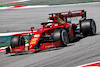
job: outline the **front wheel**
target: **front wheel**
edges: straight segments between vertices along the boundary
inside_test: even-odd
[[[56,29],[53,33],[53,38],[54,42],[61,40],[62,44],[62,46],[67,46],[67,45],[69,42],[68,34],[66,30],[64,29]]]
[[[11,40],[11,48],[14,48],[18,46],[24,45],[25,47],[25,40],[23,36],[20,35],[16,35],[12,37]]]

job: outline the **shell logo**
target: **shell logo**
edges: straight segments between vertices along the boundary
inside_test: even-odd
[[[31,44],[35,44],[37,42],[35,41],[33,42],[31,42]]]
[[[38,38],[33,38],[32,41],[34,41],[38,40]]]

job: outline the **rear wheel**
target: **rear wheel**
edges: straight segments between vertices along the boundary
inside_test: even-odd
[[[23,36],[20,35],[16,35],[12,37],[11,40],[11,48],[14,48],[18,46],[24,45],[25,47],[25,40]]]
[[[84,36],[91,35],[95,35],[96,33],[96,25],[94,20],[92,19],[85,19],[87,20],[83,20],[80,24],[81,31],[83,35]]]
[[[55,42],[61,40],[63,46],[67,46],[67,45],[69,42],[67,31],[63,29],[56,29],[53,33],[53,41]]]

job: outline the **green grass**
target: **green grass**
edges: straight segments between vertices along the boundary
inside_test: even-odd
[[[3,4],[3,6],[17,6],[30,5],[56,5],[63,4],[67,4],[80,3],[93,2],[100,2],[100,0],[32,0],[30,1],[29,1],[18,3],[7,4]]]
[[[10,46],[10,44],[6,44],[8,45],[4,45],[0,46],[0,48],[3,47]]]

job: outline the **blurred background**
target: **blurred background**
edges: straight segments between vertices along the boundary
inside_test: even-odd
[[[64,4],[68,4],[79,3],[83,3],[92,2],[96,2],[100,1],[100,0],[1,0],[0,3],[6,3],[2,5],[5,6],[12,6],[25,5],[55,5]],[[14,1],[21,1],[21,3],[13,3],[5,4],[8,2],[13,2]]]

